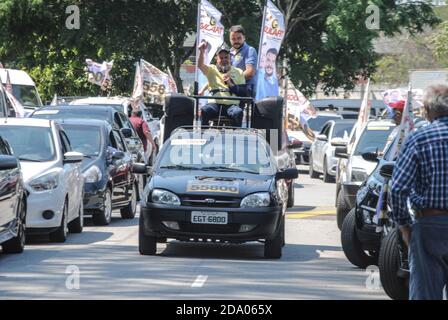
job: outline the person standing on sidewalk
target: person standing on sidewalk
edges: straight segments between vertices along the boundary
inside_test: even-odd
[[[398,158],[393,172],[391,192],[392,219],[397,223],[402,234],[404,242],[409,246],[409,259],[410,271],[409,296],[410,300],[441,300],[443,296],[443,291],[448,285],[448,86],[439,85],[430,87],[427,91],[424,100],[424,108],[427,118],[431,124],[411,134],[407,140]],[[408,197],[416,214],[415,221],[413,225],[407,204]]]

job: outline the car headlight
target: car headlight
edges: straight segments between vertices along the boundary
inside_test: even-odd
[[[245,208],[268,207],[270,204],[270,194],[268,193],[256,193],[245,197],[241,202],[241,203],[240,207]]]
[[[102,178],[102,173],[98,166],[94,165],[91,167],[83,173],[83,176],[85,180],[85,183],[95,183],[101,180]]]
[[[153,203],[168,205],[180,206],[181,202],[178,196],[171,192],[164,190],[158,189],[154,189],[151,194],[151,199]]]
[[[51,190],[57,188],[59,180],[59,172],[53,172],[46,174],[36,178],[29,182],[29,186],[35,190],[36,191],[40,191]]]
[[[352,171],[352,181],[355,182],[364,182],[366,179],[367,181],[368,176],[367,172],[364,169],[360,168],[353,168]]]

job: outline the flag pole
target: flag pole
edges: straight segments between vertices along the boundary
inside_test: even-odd
[[[198,48],[200,44],[199,42],[200,32],[201,9],[201,0],[198,0],[198,4],[197,23],[196,44],[196,63],[195,74],[194,91],[194,95],[198,95],[199,89],[199,85],[198,80],[199,82],[198,64],[199,56],[199,52]]]

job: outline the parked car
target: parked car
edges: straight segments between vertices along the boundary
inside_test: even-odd
[[[88,119],[105,120],[115,128],[120,129],[126,139],[127,149],[131,152],[134,161],[140,163],[145,161],[143,145],[139,137],[133,127],[128,117],[123,113],[110,106],[104,106],[74,105],[58,105],[56,106],[47,106],[35,111],[30,117],[34,118],[58,120],[65,119]]]
[[[92,97],[74,100],[69,104],[76,105],[89,105],[93,106],[97,105],[110,106],[114,107],[116,110],[125,114],[129,117],[131,117],[132,109],[131,98],[118,96],[116,97]],[[138,105],[139,110],[142,111],[142,116],[143,120],[147,123],[153,137],[155,143],[157,147],[157,150],[152,150],[152,145],[148,143],[148,149],[146,153],[146,163],[153,164],[156,155],[160,146],[160,122],[158,118],[154,118],[143,102],[140,102]]]
[[[348,141],[351,132],[356,121],[354,120],[331,120],[326,123],[321,131],[317,136],[311,147],[310,154],[309,174],[311,178],[318,178],[320,173],[322,173],[324,182],[330,182],[334,180],[336,175],[338,160],[339,159],[334,157],[335,147],[331,145],[332,142],[343,141]]]
[[[370,120],[363,128],[357,138],[355,134],[355,130],[353,130],[348,144],[344,142],[332,143],[336,147],[335,152],[335,157],[341,159],[339,162],[336,175],[336,194],[337,224],[341,230],[343,221],[346,216],[353,207],[355,207],[356,195],[361,185],[368,177],[376,167],[376,163],[367,161],[361,156],[365,153],[372,152],[383,151],[386,145],[389,135],[395,127],[394,122],[387,120]]]
[[[19,160],[14,156],[8,143],[0,135],[0,226],[0,242],[3,253],[21,253],[24,249],[25,245],[26,225],[26,197]]]
[[[53,121],[49,121],[37,119],[29,119],[9,118],[0,120],[0,135],[9,142],[15,155],[20,160],[24,183],[27,193],[27,208],[26,219],[27,233],[49,234],[51,242],[65,242],[68,232],[81,233],[83,228],[83,193],[84,179],[81,172],[80,165],[83,159],[83,154],[72,151],[69,140],[61,126]]]
[[[293,130],[295,131],[288,130],[288,135],[293,144],[295,139],[303,144],[302,146],[294,149],[294,153],[296,157],[296,164],[309,164],[309,153],[313,141],[308,138],[303,131],[299,130]],[[312,118],[308,120],[308,124],[310,128],[314,133],[317,136],[327,122],[331,120],[337,120],[342,119],[342,116],[337,114],[333,112],[319,112],[316,118]]]
[[[114,129],[107,121],[101,120],[70,119],[60,122],[71,142],[73,150],[84,154],[84,159],[81,166],[82,172],[85,179],[84,190],[84,209],[85,215],[92,215],[94,225],[106,225],[110,223],[113,209],[120,209],[122,219],[131,219],[135,217],[139,195],[139,188],[136,177],[133,173],[135,165],[132,160],[132,156],[128,151],[122,135],[118,129]],[[146,166],[142,164],[145,171]]]

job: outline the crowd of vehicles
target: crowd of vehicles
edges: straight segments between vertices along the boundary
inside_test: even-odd
[[[142,206],[139,221],[139,252],[143,255],[157,255],[157,244],[169,238],[189,242],[219,242],[242,243],[250,241],[264,242],[264,254],[266,258],[280,259],[285,241],[285,210],[294,205],[294,181],[298,176],[297,163],[308,163],[310,178],[318,178],[322,173],[324,182],[335,182],[337,226],[341,229],[342,248],[348,260],[357,267],[379,266],[382,284],[387,294],[394,299],[407,299],[409,267],[407,260],[407,249],[394,223],[389,219],[379,227],[376,217],[382,188],[389,183],[394,163],[384,160],[391,149],[390,135],[396,126],[392,121],[377,119],[385,110],[384,103],[376,101],[372,105],[371,120],[357,131],[356,124],[360,101],[332,100],[312,101],[320,112],[307,122],[315,137],[313,142],[302,132],[285,130],[282,117],[283,100],[279,97],[248,104],[245,111],[247,122],[245,128],[228,127],[224,119],[222,126],[195,126],[197,98],[174,94],[167,96],[164,111],[154,118],[153,109],[140,102],[137,106],[149,127],[156,143],[156,150],[143,151],[143,145],[129,119],[133,110],[132,99],[123,97],[78,98],[44,107],[30,77],[25,74],[10,71],[10,77],[17,100],[27,110],[25,119],[19,114],[7,92],[0,85],[0,242],[3,253],[20,253],[24,250],[26,235],[47,234],[52,242],[65,242],[68,233],[82,233],[85,216],[91,216],[94,225],[109,225],[113,209],[119,209],[122,219],[132,219],[136,216],[138,200]],[[268,130],[278,130],[277,140],[273,142]],[[137,175],[145,176],[145,184],[141,184]]]

